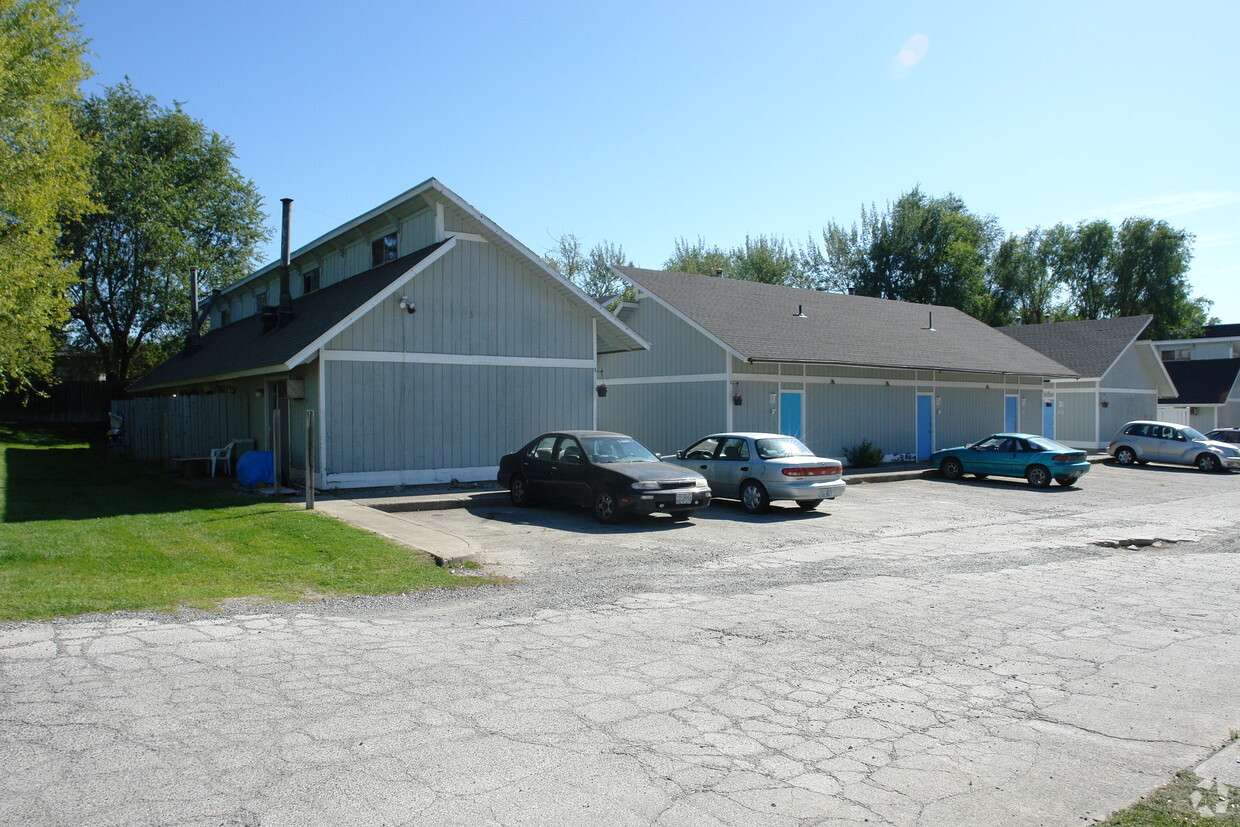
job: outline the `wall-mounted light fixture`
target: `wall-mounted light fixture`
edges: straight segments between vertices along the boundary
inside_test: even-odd
[[[405,310],[408,314],[413,314],[417,311],[414,303],[409,300],[406,296],[401,296],[401,297],[398,303],[398,307]]]

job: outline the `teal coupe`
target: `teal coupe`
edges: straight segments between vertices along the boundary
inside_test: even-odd
[[[1091,468],[1084,452],[1067,447],[1041,436],[1015,433],[1003,433],[990,436],[974,444],[941,450],[930,455],[929,462],[937,467],[948,480],[960,480],[967,472],[980,479],[993,475],[1000,476],[1023,477],[1034,487],[1047,488],[1053,480],[1064,486],[1071,486]]]

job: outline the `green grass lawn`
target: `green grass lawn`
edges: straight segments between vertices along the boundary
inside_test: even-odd
[[[339,595],[396,593],[490,582],[485,578],[463,576],[435,566],[432,559],[298,506],[183,482],[140,464],[109,456],[87,438],[102,435],[63,427],[0,424],[0,620],[30,619],[122,610],[174,610],[180,607],[213,608],[228,597],[290,602]]]

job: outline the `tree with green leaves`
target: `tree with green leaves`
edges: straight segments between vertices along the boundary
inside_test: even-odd
[[[59,220],[79,214],[89,206],[89,148],[74,129],[73,112],[80,97],[79,84],[91,74],[84,58],[86,46],[67,5],[53,0],[0,0],[0,391],[31,388],[31,382],[51,376],[53,356],[61,340],[58,334],[68,317],[69,291],[76,278],[76,267],[62,258],[57,247]]]
[[[543,255],[544,261],[596,300],[608,299],[621,295],[625,290],[625,285],[611,269],[612,265],[632,265],[632,260],[626,262],[623,246],[604,240],[586,252],[579,238],[569,232],[557,239],[556,248]]]
[[[64,241],[73,259],[80,264],[81,281],[74,289],[70,333],[79,344],[95,349],[106,376],[122,383],[134,378],[135,363],[152,360],[176,349],[186,326],[191,271],[196,268],[204,288],[220,287],[251,272],[260,244],[269,237],[257,188],[234,167],[234,145],[184,112],[179,103],[170,108],[139,92],[127,80],[83,101],[76,116],[77,128],[97,153],[93,164],[95,212],[64,224]]]
[[[809,285],[801,257],[797,250],[781,237],[761,235],[751,237],[747,235],[743,245],[733,248],[729,257],[729,267],[725,274],[733,278],[769,284],[803,287]]]
[[[682,236],[675,240],[673,253],[664,263],[665,270],[684,273],[713,276],[720,272],[726,272],[731,264],[728,254],[717,246],[708,246],[704,238],[700,237],[691,242]]]
[[[1114,231],[1110,223],[1104,220],[1082,221],[1074,227],[1058,224],[1046,232],[1044,242],[1047,262],[1055,277],[1068,291],[1068,311],[1074,318],[1086,320],[1104,318],[1110,314],[1113,288],[1112,260]]]
[[[929,197],[916,188],[902,195],[883,212],[862,210],[861,223],[849,232],[833,222],[823,230],[824,249],[810,248],[805,257],[827,286],[853,287],[858,294],[911,302],[953,306],[982,319],[990,315],[986,278],[988,263],[998,243],[999,229],[994,217],[973,215],[958,196]]]
[[[1166,222],[1145,218],[1129,218],[1122,223],[1115,237],[1111,270],[1113,281],[1110,303],[1116,316],[1154,314],[1154,320],[1149,329],[1150,337],[1156,339],[1192,337],[1199,334],[1202,326],[1208,321],[1209,300],[1201,298],[1192,299],[1187,273],[1191,256],[1192,234],[1170,227]]]
[[[1022,235],[1013,235],[1000,243],[990,262],[988,316],[980,318],[990,324],[999,325],[1011,324],[1018,321],[1023,324],[1039,324],[1065,318],[1062,283],[1049,266],[1050,247],[1046,233],[1038,227]]]

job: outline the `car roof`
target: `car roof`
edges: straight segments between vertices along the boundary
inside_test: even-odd
[[[541,439],[546,436],[555,435],[565,435],[579,438],[584,437],[617,437],[632,438],[625,434],[614,432],[595,430],[557,430],[543,433],[533,439]]]
[[[722,432],[704,436],[695,441],[700,441],[704,439],[731,437],[737,437],[753,439],[772,438],[790,438],[790,435],[762,432]]]
[[[1167,426],[1175,428],[1190,427],[1182,423],[1177,423],[1164,421],[1148,420],[1134,420],[1123,424],[1122,428],[1137,424],[1143,424]]]

